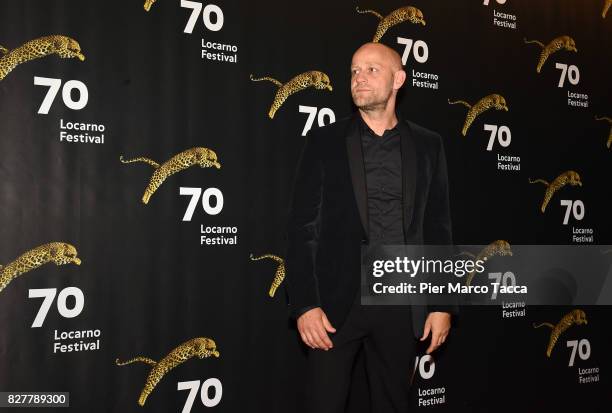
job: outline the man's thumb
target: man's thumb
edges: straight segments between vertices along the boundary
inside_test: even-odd
[[[430,332],[430,327],[431,329],[430,323],[425,323],[423,336],[421,337],[420,341],[421,341],[425,340],[428,336]]]
[[[323,314],[322,319],[323,325],[327,332],[331,332],[335,334],[336,330],[331,324],[327,318],[325,314]]]

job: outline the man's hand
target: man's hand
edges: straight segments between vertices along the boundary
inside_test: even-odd
[[[297,327],[303,341],[306,345],[313,349],[317,348],[325,350],[328,350],[333,347],[333,343],[328,336],[327,332],[334,333],[337,331],[331,324],[323,311],[319,306],[302,314],[297,320]]]
[[[431,343],[426,352],[428,354],[435,350],[443,343],[444,343],[449,332],[451,325],[450,321],[451,317],[450,313],[444,312],[430,312],[426,320],[424,326],[424,333],[420,340],[421,341],[425,340],[429,335],[430,331],[432,334]]]

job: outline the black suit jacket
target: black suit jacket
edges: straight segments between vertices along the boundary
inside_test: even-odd
[[[368,242],[368,219],[365,169],[359,129],[360,115],[357,111],[353,115],[321,128],[313,129],[308,133],[295,178],[286,236],[287,248],[285,255],[286,281],[291,313],[296,317],[302,309],[320,306],[334,326],[338,329],[344,321],[360,284],[361,246]],[[440,135],[407,120],[399,120],[402,166],[403,230],[406,244],[451,245],[452,239],[446,159]],[[439,306],[433,307],[413,306],[413,324],[416,337],[421,335],[427,310],[456,313],[456,307]]]

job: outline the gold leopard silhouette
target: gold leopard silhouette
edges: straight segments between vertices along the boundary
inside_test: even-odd
[[[195,165],[198,165],[203,168],[215,166],[218,170],[221,166],[217,159],[216,153],[209,149],[202,147],[195,147],[186,150],[174,156],[160,166],[157,162],[145,157],[140,157],[128,160],[124,160],[121,154],[120,159],[121,163],[144,162],[154,167],[155,170],[141,200],[144,204],[148,204],[150,198],[161,185],[169,176]]]
[[[578,52],[575,42],[570,36],[564,35],[554,39],[545,45],[541,42],[537,40],[527,40],[525,37],[524,40],[525,44],[538,44],[542,49],[536,69],[537,73],[540,73],[543,66],[547,60],[549,56],[558,51],[564,49],[569,51]]]
[[[587,324],[587,320],[585,312],[579,309],[574,309],[563,317],[556,325],[546,322],[537,325],[533,323],[533,328],[538,328],[542,326],[546,326],[552,329],[546,352],[548,358],[550,358],[552,351],[560,336],[564,332],[573,325]]]
[[[156,1],[157,0],[145,0],[144,7],[145,11],[149,12],[152,6]]]
[[[278,263],[277,269],[271,286],[268,293],[270,297],[274,297],[276,291],[285,278],[285,266],[283,258],[272,254],[266,254],[256,257],[250,254],[250,259],[254,261],[260,260],[268,258],[272,259]]]
[[[0,265],[0,291],[2,291],[12,280],[21,275],[37,268],[47,263],[52,262],[59,266],[72,263],[80,265],[81,261],[77,256],[77,250],[73,245],[63,242],[53,242],[41,245],[24,253],[10,263],[5,266]]]
[[[607,148],[610,148],[612,144],[612,118],[608,117],[599,117],[595,116],[595,120],[601,121],[599,120],[604,120],[610,123],[611,126],[607,142],[606,144]]]
[[[537,179],[533,180],[529,177],[529,183],[541,183],[547,186],[547,187],[543,201],[541,205],[541,212],[544,213],[546,208],[554,193],[563,187],[568,184],[572,186],[583,186],[578,173],[572,170],[568,170],[560,175],[556,178],[550,183],[542,179]]]
[[[498,94],[491,94],[481,99],[473,106],[463,100],[453,101],[448,100],[448,104],[462,104],[469,108],[462,130],[462,135],[466,137],[467,131],[477,116],[478,116],[487,110],[493,108],[497,110],[501,110],[508,111],[508,107],[505,98]]]
[[[367,13],[375,15],[380,21],[373,38],[372,42],[378,42],[387,31],[392,27],[401,23],[408,21],[412,23],[426,25],[423,14],[418,8],[410,6],[400,8],[393,11],[384,17],[379,13],[373,10],[360,10],[357,5],[356,11],[361,14],[365,14]]]
[[[21,46],[9,51],[7,48],[0,46],[0,51],[3,55],[0,59],[0,80],[4,79],[15,67],[22,63],[53,54],[57,54],[61,58],[77,58],[81,61],[85,61],[85,57],[82,53],[79,43],[75,40],[69,37],[61,35],[50,35],[31,40],[25,43]]]
[[[274,78],[268,77],[254,78],[251,73],[249,78],[253,81],[261,81],[266,80],[273,83],[279,87],[277,91],[273,102],[270,108],[268,116],[272,119],[277,111],[289,96],[297,92],[312,86],[316,89],[322,90],[327,89],[331,91],[333,90],[328,76],[324,73],[320,71],[308,71],[294,77],[284,84]]]
[[[510,244],[504,240],[496,240],[491,243],[484,248],[476,255],[469,252],[461,252],[460,255],[467,255],[472,257],[476,261],[480,260],[485,261],[494,256],[511,256],[513,255]],[[472,271],[467,275],[466,280],[466,285],[470,286],[476,271]]]
[[[116,365],[122,366],[136,362],[142,362],[153,366],[147,377],[144,387],[139,397],[138,404],[144,407],[146,400],[166,373],[193,357],[197,357],[201,359],[213,356],[218,358],[220,355],[216,348],[216,343],[211,339],[203,337],[198,337],[187,341],[179,345],[158,362],[146,357],[136,357],[123,362],[117,358],[115,361]]]
[[[602,11],[602,18],[604,18],[605,20],[608,11],[612,5],[612,0],[605,0],[604,5]]]

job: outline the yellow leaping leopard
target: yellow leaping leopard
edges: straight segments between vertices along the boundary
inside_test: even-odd
[[[152,5],[157,1],[155,0],[145,0],[144,5],[144,10],[148,12],[151,9]]]
[[[47,263],[52,262],[59,266],[72,263],[80,265],[81,261],[77,256],[77,250],[73,245],[63,242],[51,242],[37,247],[24,253],[10,263],[5,266],[0,265],[0,291],[2,291],[12,280],[21,275],[37,268]]]
[[[274,78],[268,77],[254,78],[251,73],[250,78],[253,81],[261,81],[266,80],[275,84],[278,88],[273,102],[270,108],[268,116],[272,119],[277,111],[289,96],[297,92],[305,89],[309,87],[313,87],[316,89],[322,90],[326,89],[330,91],[333,91],[328,75],[320,71],[308,71],[294,77],[284,84]]]
[[[542,49],[536,69],[537,73],[540,73],[543,66],[547,60],[549,56],[558,51],[564,49],[570,51],[576,52],[578,51],[574,40],[570,36],[564,35],[554,39],[545,45],[541,42],[537,40],[527,40],[525,37],[523,41],[527,44],[538,44]]]
[[[0,53],[2,53],[2,57],[0,57],[0,80],[4,79],[12,70],[22,63],[53,54],[57,54],[61,58],[77,58],[81,61],[86,60],[77,41],[69,37],[61,35],[50,35],[31,40],[14,49],[10,50],[4,47],[0,46]]]
[[[274,297],[276,291],[283,281],[285,277],[285,266],[283,258],[272,254],[266,254],[256,257],[252,254],[250,254],[250,259],[254,261],[260,260],[264,259],[269,258],[277,262],[278,264],[275,275],[268,293],[270,297]]]
[[[609,148],[610,148],[612,144],[612,118],[608,117],[599,117],[595,116],[595,120],[604,120],[608,122],[611,126],[609,134],[606,145],[608,149]]]
[[[478,116],[487,110],[493,108],[497,110],[501,110],[508,111],[508,107],[505,98],[498,94],[491,94],[484,97],[475,104],[473,106],[463,100],[453,101],[448,100],[448,104],[462,104],[469,108],[462,130],[462,135],[466,136],[468,129],[476,118]]]
[[[117,358],[115,361],[116,365],[121,366],[137,362],[142,362],[153,366],[147,377],[147,379],[138,400],[139,406],[144,406],[146,400],[166,373],[193,357],[197,357],[201,359],[213,356],[218,358],[220,355],[216,348],[216,343],[211,339],[203,337],[198,337],[187,341],[179,345],[158,362],[146,357],[139,356],[126,361],[122,362]]]
[[[572,170],[570,170],[561,174],[550,183],[542,179],[537,179],[533,180],[529,177],[529,183],[541,183],[547,186],[547,187],[543,201],[541,205],[541,212],[544,213],[546,208],[552,197],[557,191],[563,187],[568,184],[572,186],[582,186],[582,182],[578,173]]]
[[[587,320],[585,312],[579,309],[574,309],[563,317],[556,325],[546,322],[541,323],[537,325],[534,322],[533,327],[538,328],[542,326],[546,326],[552,329],[546,352],[548,358],[550,358],[552,351],[560,336],[564,332],[573,325],[587,324]]]
[[[467,255],[473,257],[474,261],[482,260],[486,262],[490,258],[494,256],[511,256],[513,255],[510,244],[504,240],[496,240],[491,243],[484,248],[476,255],[469,252],[463,252],[460,254]],[[466,276],[466,280],[465,282],[467,286],[470,286],[476,271],[472,271]]]
[[[140,157],[128,160],[124,160],[122,154],[119,160],[123,163],[143,162],[153,166],[155,170],[141,200],[144,204],[148,204],[150,198],[161,185],[169,176],[195,165],[199,165],[201,168],[208,167],[222,168],[214,151],[203,147],[195,147],[186,150],[174,156],[161,165],[151,159],[144,157]]]
[[[420,24],[424,26],[426,25],[422,11],[415,7],[408,6],[397,9],[393,11],[384,17],[379,13],[373,10],[360,10],[358,6],[356,8],[356,12],[363,14],[369,13],[375,15],[380,21],[373,38],[372,42],[378,42],[387,31],[392,27],[401,23],[408,21],[415,24]]]
[[[605,0],[604,5],[602,11],[602,18],[604,18],[605,20],[608,11],[612,5],[612,0]]]

